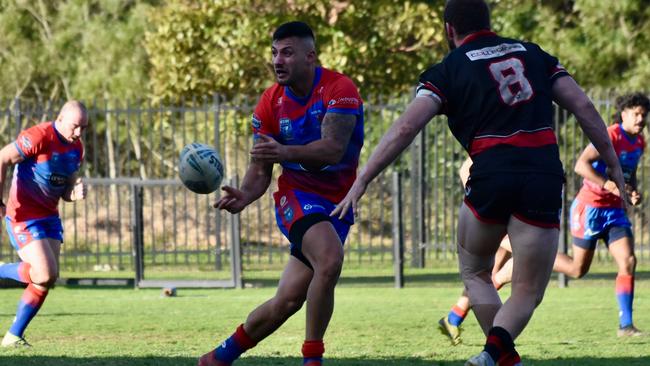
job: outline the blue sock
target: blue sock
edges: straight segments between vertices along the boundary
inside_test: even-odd
[[[29,275],[30,265],[25,262],[19,262],[15,263],[0,265],[0,278],[12,279],[19,282],[26,283],[30,283],[31,279]]]
[[[256,345],[256,342],[251,339],[245,331],[242,323],[231,336],[218,347],[215,350],[215,358],[220,361],[230,364],[239,357],[246,351]]]
[[[19,302],[14,323],[10,327],[9,332],[15,336],[22,337],[27,326],[40,309],[47,295],[48,291],[43,291],[36,288],[33,284],[29,284]]]
[[[452,308],[448,315],[447,319],[450,324],[456,326],[460,326],[464,320],[467,314],[467,311],[465,311],[456,305],[452,307]]]
[[[618,275],[616,279],[616,292],[619,308],[619,323],[621,328],[633,325],[632,316],[632,312],[634,292],[634,276],[626,275]]]

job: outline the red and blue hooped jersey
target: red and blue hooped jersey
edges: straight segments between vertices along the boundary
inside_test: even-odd
[[[58,203],[69,184],[72,176],[79,170],[83,157],[83,146],[80,140],[70,143],[66,142],[55,129],[53,122],[44,122],[25,130],[20,133],[14,144],[24,160],[17,164],[15,168],[7,208],[7,216],[17,222],[56,215],[58,215]]]
[[[626,183],[629,183],[636,170],[641,157],[645,148],[644,136],[640,134],[633,138],[626,134],[619,122],[618,123],[611,126],[607,129],[609,136],[615,151],[619,159]],[[623,207],[620,198],[602,188],[589,180],[584,179],[582,187],[578,194],[577,198],[589,205],[595,207]],[[606,172],[606,166],[603,160],[600,159],[592,163],[593,168],[604,177],[607,177]]]
[[[281,162],[283,170],[278,180],[279,190],[297,190],[315,193],[335,203],[339,202],[345,196],[355,179],[360,150],[363,144],[363,107],[361,98],[354,83],[345,75],[317,66],[315,73],[313,86],[309,96],[302,98],[295,96],[288,87],[275,84],[263,93],[253,115],[252,124],[254,135],[263,134],[273,137],[280,143],[286,145],[305,145],[321,138],[321,123],[326,113],[348,114],[355,115],[357,122],[343,158],[338,164],[315,168],[292,162]]]

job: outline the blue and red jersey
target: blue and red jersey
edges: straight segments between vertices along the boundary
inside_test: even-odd
[[[629,183],[635,173],[642,154],[645,148],[645,142],[642,134],[632,137],[627,134],[619,123],[609,126],[607,130],[615,151],[619,159],[626,183]],[[577,196],[577,199],[593,207],[622,207],[621,199],[598,185],[584,178],[582,187]],[[604,177],[607,177],[605,162],[600,159],[592,163],[593,168]]]
[[[83,146],[80,140],[69,143],[56,131],[53,122],[44,122],[22,131],[14,143],[16,148],[24,160],[16,165],[8,200],[6,216],[17,222],[58,215],[58,202],[68,187],[74,174],[79,170],[84,155]]]
[[[278,180],[278,190],[298,190],[317,194],[335,203],[343,199],[356,178],[356,171],[364,136],[363,129],[363,107],[362,100],[354,83],[345,75],[317,66],[315,73],[313,86],[309,96],[302,98],[294,95],[289,88],[276,83],[263,93],[253,115],[252,124],[254,135],[264,134],[272,137],[283,145],[306,145],[321,138],[321,123],[326,113],[349,114],[356,116],[357,122],[343,158],[338,164],[321,167],[309,167],[293,162],[281,162],[283,170]]]

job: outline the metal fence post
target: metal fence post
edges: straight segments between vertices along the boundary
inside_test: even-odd
[[[15,97],[14,101],[12,114],[14,118],[16,130],[15,131],[15,136],[18,136],[22,129],[22,119],[21,106],[20,99]]]
[[[404,239],[403,235],[402,206],[402,197],[401,174],[398,172],[393,172],[392,177],[393,216],[393,257],[395,277],[395,288],[404,288]]]
[[[241,232],[240,213],[229,215],[230,240],[231,244],[230,246],[231,254],[231,266],[232,276],[235,288],[239,289],[243,288],[242,267],[241,238]],[[230,185],[234,187],[238,187],[238,176],[236,175],[230,180]]]
[[[131,226],[135,276],[134,286],[138,288],[140,281],[144,280],[144,242],[143,207],[143,187],[135,183],[131,183],[131,207],[132,213]]]

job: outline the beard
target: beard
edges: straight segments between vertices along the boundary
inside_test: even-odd
[[[452,50],[456,49],[456,46],[453,40],[447,35],[446,37],[448,45],[450,51],[454,51]]]

